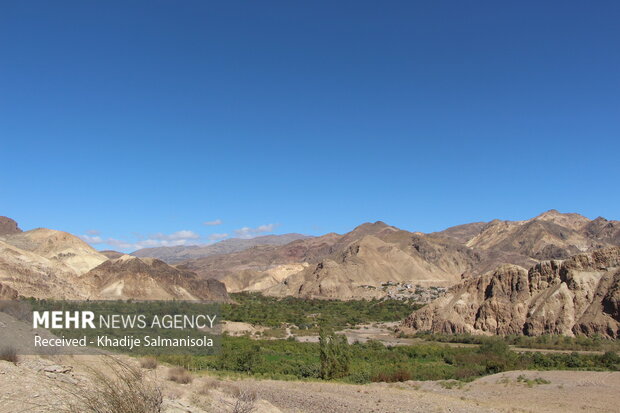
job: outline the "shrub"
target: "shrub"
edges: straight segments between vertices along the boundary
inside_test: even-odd
[[[5,347],[0,350],[0,360],[4,360],[12,363],[17,364],[19,360],[19,357],[15,348],[11,346],[7,346],[9,347]]]
[[[143,374],[138,368],[116,359],[109,359],[107,363],[109,367],[110,372],[106,374],[98,370],[91,369],[93,376],[92,385],[84,388],[72,386],[64,389],[70,397],[69,405],[63,410],[67,413],[159,413],[163,411],[162,405],[163,399],[161,389],[154,384],[144,378]]]
[[[257,395],[254,391],[247,389],[241,389],[237,387],[233,393],[234,401],[232,402],[224,402],[231,407],[232,413],[250,413],[255,411],[256,409],[255,403],[257,399]]]
[[[333,331],[329,331],[322,329],[319,337],[320,345],[320,374],[322,379],[330,379],[343,377],[348,374],[351,360],[349,346],[346,336],[333,333]]]
[[[503,356],[507,354],[510,350],[509,346],[503,339],[499,338],[486,338],[481,344],[478,351],[482,354],[489,355]]]
[[[187,384],[191,383],[193,378],[189,372],[185,368],[179,367],[173,367],[168,370],[168,380],[181,384]]]
[[[140,360],[140,365],[142,368],[149,369],[153,369],[157,368],[158,364],[158,362],[155,358],[151,357],[146,357],[141,359]]]
[[[618,370],[620,365],[620,357],[616,352],[610,351],[606,351],[601,357],[601,361],[607,368],[612,369]]]
[[[209,394],[211,390],[216,389],[219,387],[219,383],[217,380],[208,378],[210,379],[205,379],[202,383],[197,392],[200,394],[205,395]]]

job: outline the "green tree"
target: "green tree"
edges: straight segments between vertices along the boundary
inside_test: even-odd
[[[331,379],[343,377],[348,374],[351,360],[349,345],[346,336],[336,334],[332,331],[321,327],[319,336],[320,350],[320,374],[322,379]]]

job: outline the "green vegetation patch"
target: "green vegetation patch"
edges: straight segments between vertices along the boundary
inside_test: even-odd
[[[297,326],[300,330],[311,329],[316,329],[320,326],[329,326],[337,330],[363,323],[399,321],[405,318],[417,309],[421,308],[421,305],[406,301],[394,300],[354,300],[348,301],[309,299],[304,299],[293,297],[280,298],[263,296],[257,293],[237,293],[231,295],[235,303],[221,305],[222,316],[224,320],[247,323],[275,328],[280,327],[284,324],[291,324]]]
[[[543,335],[534,337],[519,335],[498,336],[499,338],[509,345],[523,348],[578,351],[620,351],[620,341],[616,340],[607,339],[597,335],[589,337],[585,336],[580,336],[572,337],[560,335]],[[420,332],[413,336],[427,341],[451,343],[481,344],[486,340],[485,336],[466,334],[436,334],[424,332]]]
[[[552,370],[563,369],[586,370],[620,370],[619,357],[614,353],[599,355],[592,354],[538,353],[534,352],[518,353],[511,350],[503,340],[489,338],[478,348],[451,347],[441,344],[427,344],[387,347],[376,341],[362,343],[346,344],[344,340],[336,338],[331,332],[325,332],[323,343],[307,343],[290,340],[253,340],[246,337],[223,336],[222,351],[220,355],[190,356],[160,356],[161,361],[183,366],[192,370],[206,370],[223,374],[240,375],[285,380],[309,380],[328,379],[352,383],[385,382],[398,382],[410,380],[457,380],[466,382],[485,375],[514,370]]]

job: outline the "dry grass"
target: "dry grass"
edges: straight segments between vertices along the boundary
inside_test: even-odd
[[[174,382],[181,384],[188,384],[192,382],[193,378],[191,374],[183,367],[173,367],[168,370],[168,379]]]
[[[211,390],[217,389],[219,387],[219,383],[217,380],[208,378],[210,379],[204,379],[197,391],[197,393],[203,395],[207,395],[209,394]]]
[[[233,395],[235,401],[231,402],[225,402],[225,404],[230,405],[232,413],[250,413],[255,412],[256,408],[255,404],[257,399],[257,395],[254,391],[246,389],[237,388],[237,389]]]
[[[158,364],[158,362],[155,358],[151,357],[147,357],[140,359],[140,366],[143,368],[148,369],[152,369],[150,370],[157,368]]]
[[[163,396],[160,388],[145,378],[140,369],[117,359],[110,357],[107,361],[106,366],[109,372],[105,373],[100,369],[91,369],[92,377],[92,386],[82,387],[69,386],[63,389],[70,397],[69,405],[64,411],[69,413],[162,413]]]
[[[3,347],[0,351],[0,360],[2,360],[10,362],[14,364],[17,364],[19,360],[19,357],[15,348],[11,346],[7,346],[9,347]]]

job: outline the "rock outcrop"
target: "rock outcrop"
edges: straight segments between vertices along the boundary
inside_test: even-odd
[[[17,223],[17,222],[10,218],[4,216],[0,216],[0,236],[15,234],[22,232]]]
[[[614,338],[620,337],[620,247],[612,247],[576,255],[565,260],[552,260],[540,262],[527,271],[517,265],[504,265],[484,274],[467,279],[451,288],[447,294],[408,317],[403,324],[405,331],[429,331],[438,333],[507,334],[539,335],[543,334],[584,335],[598,334]]]
[[[10,287],[2,284],[0,282],[0,300],[14,300],[18,298],[18,294],[17,291]]]

